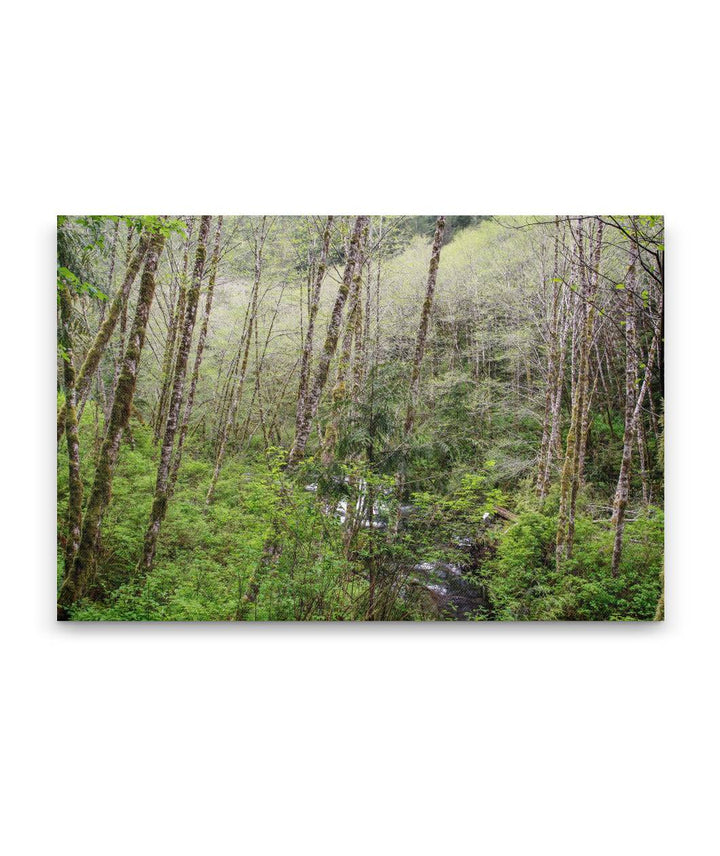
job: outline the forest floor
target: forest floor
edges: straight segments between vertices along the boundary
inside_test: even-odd
[[[558,581],[552,560],[556,517],[551,496],[543,513],[533,508],[527,490],[512,499],[520,511],[510,523],[484,505],[469,512],[457,505],[457,496],[419,497],[394,541],[384,525],[359,531],[352,552],[345,549],[343,514],[335,511],[341,497],[322,498],[308,488],[308,475],[289,476],[282,468],[283,452],[253,452],[228,459],[210,507],[204,506],[205,487],[213,474],[211,461],[188,454],[168,515],[154,569],[146,578],[137,577],[136,566],[151,502],[157,455],[149,427],[133,420],[132,443],[124,441],[113,487],[113,500],[104,523],[98,579],[94,595],[73,608],[74,620],[366,620],[371,606],[375,620],[515,620],[519,619],[652,620],[661,591],[663,517],[660,509],[652,509],[629,523],[622,578],[613,581],[608,571],[613,539],[609,525],[582,514],[577,521],[578,540],[570,574]],[[61,446],[58,457],[58,531],[63,532],[67,498],[66,453]],[[97,448],[99,422],[89,407],[81,422],[81,439],[86,449]],[[85,455],[82,476],[87,491],[95,472],[92,455]],[[455,502],[454,514],[443,523],[436,517],[441,502]],[[58,548],[58,580],[62,578],[62,538]]]

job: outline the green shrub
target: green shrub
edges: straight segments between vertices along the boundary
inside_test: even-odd
[[[525,511],[500,539],[496,558],[492,564],[489,587],[496,618],[508,620],[653,620],[662,588],[661,575],[663,556],[663,513],[657,509],[650,509],[644,515],[626,524],[622,559],[617,579],[611,576],[611,567],[614,533],[608,522],[596,522],[584,515],[576,519],[573,554],[557,572],[555,560],[556,517]]]

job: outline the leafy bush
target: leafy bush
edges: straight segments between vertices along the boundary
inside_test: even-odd
[[[489,588],[497,618],[508,620],[652,620],[662,589],[661,576],[663,557],[663,513],[658,509],[649,509],[647,513],[626,525],[622,559],[618,576],[612,577],[611,566],[614,532],[606,522],[599,523],[584,515],[576,519],[574,552],[558,573],[555,562],[556,517],[530,511],[522,513],[518,521],[510,527],[500,540],[490,576]]]

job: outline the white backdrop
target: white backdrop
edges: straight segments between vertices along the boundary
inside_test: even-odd
[[[467,4],[458,2],[266,3],[70,2],[15,5],[5,11],[2,254],[3,647],[2,764],[5,851],[15,854],[372,854],[482,852],[493,854],[707,854],[717,847],[717,689],[718,289],[715,209],[719,198],[715,26],[707,4],[654,2]],[[653,625],[203,626],[80,626],[54,623],[54,215],[60,213],[164,213],[665,213],[667,220],[667,622]]]

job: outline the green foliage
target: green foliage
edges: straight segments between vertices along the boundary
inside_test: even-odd
[[[182,235],[186,235],[186,228],[185,223],[181,220],[155,216],[143,216],[135,218],[122,218],[132,225],[139,231],[143,229],[152,234],[157,234],[168,238],[175,233]]]
[[[635,458],[630,478],[631,503],[619,578],[609,573],[613,534],[608,522],[623,444],[625,359],[622,335],[627,247],[603,249],[603,290],[597,303],[602,361],[593,388],[583,487],[578,497],[574,552],[558,575],[554,556],[562,449],[552,457],[550,493],[540,502],[535,490],[544,413],[554,282],[572,310],[576,286],[567,265],[552,279],[553,228],[538,230],[511,218],[449,218],[411,433],[403,431],[434,217],[374,217],[371,244],[381,249],[363,269],[364,383],[333,399],[336,358],[301,467],[285,472],[285,450],[292,442],[296,406],[297,348],[307,327],[308,299],[324,218],[273,218],[272,236],[263,249],[262,291],[257,337],[225,463],[210,508],[204,502],[216,452],[217,407],[239,346],[255,266],[251,218],[225,218],[223,260],[182,468],[161,532],[154,569],[146,578],[134,576],[155,485],[158,454],[148,426],[159,399],[154,360],[177,297],[186,223],[169,217],[88,217],[58,217],[58,288],[73,297],[69,329],[78,365],[105,313],[103,283],[111,298],[142,231],[165,235],[169,247],[158,268],[158,288],[133,401],[132,436],[123,438],[111,503],[103,522],[94,598],[76,606],[73,618],[130,620],[403,619],[437,617],[437,609],[416,569],[434,562],[453,563],[486,588],[488,604],[475,618],[628,620],[652,617],[657,600],[662,553],[662,516],[654,509],[637,518],[641,485]],[[112,389],[118,352],[116,333],[101,361],[80,426],[82,477],[87,501],[103,433],[102,402]],[[315,354],[319,352],[344,263],[350,217],[335,219],[316,325]],[[662,502],[662,435],[650,417],[644,419],[647,480],[653,502]],[[638,361],[642,372],[653,330],[646,321],[658,303],[657,290],[646,277],[638,282]],[[58,521],[64,536],[67,501],[67,455],[62,444],[58,460]],[[380,506],[373,527],[337,511],[363,503],[363,490]],[[638,218],[643,245],[661,252],[662,219]],[[569,349],[560,413],[561,447],[568,427],[571,382]],[[338,429],[333,461],[324,467],[318,445],[329,424]],[[661,391],[656,380],[646,400],[661,414]],[[499,505],[519,515],[515,523],[493,515]],[[58,357],[69,358],[61,337]]]
[[[70,288],[78,294],[87,294],[94,299],[107,300],[107,295],[94,285],[88,282],[81,281],[80,278],[66,267],[58,267],[57,276],[58,289],[65,287]]]
[[[260,620],[353,619],[366,584],[344,557],[340,526],[336,520],[324,514],[316,498],[283,473],[285,452],[271,448],[264,462],[228,461],[219,480],[213,505],[206,510],[203,499],[212,471],[211,463],[189,456],[182,468],[173,501],[170,505],[155,565],[148,578],[137,578],[135,569],[152,496],[155,470],[151,428],[133,423],[134,449],[124,442],[113,486],[113,501],[103,524],[103,539],[97,579],[103,593],[99,599],[86,601],[73,608],[73,620]],[[81,427],[81,443],[85,451],[82,475],[87,494],[93,477],[89,451],[94,447],[94,414],[85,413]],[[62,448],[58,457],[58,526],[62,533],[67,507],[67,456]]]
[[[496,558],[492,564],[489,586],[496,617],[502,620],[653,620],[662,589],[661,576],[663,557],[663,513],[658,509],[650,509],[646,514],[626,524],[623,557],[617,579],[610,574],[614,532],[609,525],[597,523],[587,516],[580,516],[576,521],[574,553],[558,574],[555,564],[555,537],[557,522],[555,515],[527,511],[507,530],[499,541]]]
[[[435,523],[442,522],[455,528],[459,526],[464,530],[473,529],[483,522],[484,515],[494,513],[496,507],[506,502],[504,495],[499,489],[491,487],[490,474],[494,465],[494,461],[487,461],[482,469],[474,472],[457,472],[453,479],[454,484],[449,493],[444,495],[423,491],[412,493],[412,501]]]

